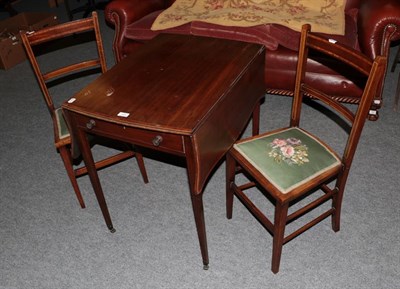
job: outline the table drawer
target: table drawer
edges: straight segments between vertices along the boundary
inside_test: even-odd
[[[183,136],[175,134],[161,132],[137,128],[129,127],[124,125],[101,120],[80,115],[76,115],[76,120],[79,127],[85,129],[87,132],[120,140],[130,143],[158,150],[181,155],[184,155],[184,151]]]

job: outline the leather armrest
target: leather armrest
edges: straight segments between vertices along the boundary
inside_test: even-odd
[[[115,31],[113,45],[114,54],[117,62],[118,62],[123,58],[122,52],[122,48],[126,41],[125,37],[124,37],[126,29],[130,23],[134,22],[155,11],[160,10],[165,8],[165,1],[163,0],[113,0],[106,6],[105,11],[105,18],[108,23],[115,26]]]
[[[400,0],[363,0],[360,4],[358,19],[358,32],[361,51],[373,59],[378,55],[388,55],[389,52],[390,42],[400,39]]]
[[[106,6],[105,13],[105,17],[108,22],[114,25],[118,24],[123,27],[125,27],[134,21],[138,20],[154,11],[160,10],[165,8],[165,0],[145,0],[147,1],[139,0],[113,0]]]

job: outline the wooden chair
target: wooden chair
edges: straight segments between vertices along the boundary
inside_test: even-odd
[[[82,76],[81,72],[92,72],[101,70],[101,74],[107,70],[101,36],[96,12],[93,12],[92,17],[50,27],[31,33],[21,33],[22,41],[44,97],[45,102],[51,115],[54,130],[55,146],[57,150],[60,154],[81,207],[84,208],[85,204],[80,191],[76,178],[88,173],[85,166],[74,169],[74,164],[79,163],[81,159],[79,150],[73,142],[68,129],[68,126],[63,116],[61,107],[55,104],[54,97],[49,91],[49,87],[56,82],[64,82],[71,79],[72,76]],[[70,37],[75,40],[83,39],[78,36],[88,36],[87,33],[92,34],[94,37],[89,40],[95,39],[94,52],[96,58],[79,62],[60,67],[60,65],[54,70],[43,72],[44,63],[39,64],[37,56],[42,57],[50,52],[42,50],[51,47],[56,50],[66,47],[58,45],[58,41]],[[106,167],[126,159],[136,156],[138,165],[145,183],[149,182],[148,181],[142,155],[133,151],[132,146],[126,144],[122,144],[125,150],[117,154],[96,162],[96,168],[98,169]],[[52,67],[57,66],[57,62],[52,59]],[[66,59],[66,52],[59,55]],[[40,51],[35,48],[42,48]],[[79,48],[76,52],[79,53]]]
[[[345,185],[371,102],[376,92],[379,81],[383,76],[387,59],[379,55],[373,62],[365,56],[332,40],[325,39],[310,32],[310,26],[305,24],[302,28],[297,69],[296,83],[289,126],[238,141],[231,149],[227,156],[226,203],[228,219],[232,218],[233,202],[234,194],[242,202],[253,215],[273,237],[272,262],[272,271],[276,274],[279,270],[282,249],[283,245],[329,216],[332,218],[332,227],[335,232],[340,230],[341,206]],[[304,83],[304,77],[310,51],[331,56],[365,75],[366,80],[362,97],[355,113],[329,96],[313,88],[313,83]],[[310,96],[328,109],[347,124],[349,131],[343,154],[339,155],[320,138],[299,127],[303,98],[305,94]],[[329,209],[317,217],[309,215],[314,219],[285,237],[285,226],[298,219],[315,208],[319,207],[328,200],[332,201]],[[273,223],[267,216],[260,208],[259,199],[253,195],[259,188],[264,196],[270,200],[274,209],[274,219]],[[240,171],[248,178],[238,184],[236,176]],[[289,207],[295,205],[302,208],[288,214]],[[319,128],[325,124],[316,121],[315,126]],[[303,205],[309,198],[313,199],[309,204]],[[245,191],[251,188],[252,195]],[[341,126],[344,122],[333,122]]]

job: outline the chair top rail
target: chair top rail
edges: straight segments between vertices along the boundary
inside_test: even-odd
[[[49,27],[36,31],[33,33],[27,32],[27,37],[31,45],[38,45],[45,42],[53,40],[60,39],[64,37],[78,33],[94,30],[94,18],[85,18],[87,19],[82,19],[61,24],[54,26]],[[96,18],[98,16],[92,15]]]
[[[365,55],[353,49],[335,41],[336,40],[322,38],[310,32],[307,39],[307,46],[315,50],[323,53],[339,60],[345,63],[354,68],[363,74],[367,76],[369,75],[372,68],[372,60]],[[332,45],[333,42],[336,45]]]

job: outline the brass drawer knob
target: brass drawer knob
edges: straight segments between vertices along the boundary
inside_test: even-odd
[[[91,121],[90,119],[86,125],[86,126],[90,131],[96,124],[95,120],[91,119]]]
[[[161,143],[163,140],[162,136],[158,135],[157,136],[153,138],[152,142],[154,146],[158,147]]]

